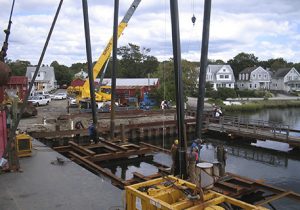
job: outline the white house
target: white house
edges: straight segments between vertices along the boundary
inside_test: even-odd
[[[300,75],[298,71],[293,67],[294,68],[282,68],[277,70],[274,74],[271,81],[271,85],[270,89],[272,90],[285,91],[283,92],[296,91],[300,91]]]
[[[220,87],[233,88],[234,88],[235,79],[233,71],[230,65],[208,65],[206,75],[206,82],[210,82],[215,91],[216,90]]]
[[[34,83],[34,86],[33,90],[38,91],[36,90],[45,91],[49,91],[53,90],[57,88],[57,85],[55,77],[54,68],[52,67],[46,66],[42,66],[44,67],[40,67],[39,71]],[[27,67],[26,76],[28,78],[28,82],[31,82],[33,76],[36,69],[36,67]]]
[[[75,78],[79,78],[86,79],[88,77],[88,73],[86,72],[82,69],[80,70],[82,71],[80,71],[74,75]]]
[[[243,70],[239,73],[239,78],[237,82],[237,87],[240,89],[261,90],[268,90],[270,89],[271,77],[271,72],[259,66],[259,67],[253,66],[255,67],[249,67]]]

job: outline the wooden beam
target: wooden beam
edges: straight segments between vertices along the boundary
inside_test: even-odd
[[[279,199],[289,195],[291,192],[292,191],[286,191],[288,192],[284,192],[268,198],[268,199],[261,201],[257,203],[254,204],[256,205],[263,205],[267,204],[271,202]]]
[[[96,162],[109,160],[118,159],[131,156],[134,155],[139,155],[146,154],[152,151],[148,148],[142,148],[139,150],[131,150],[113,153],[97,154],[92,157],[89,158],[91,161]]]
[[[172,152],[170,150],[166,149],[153,145],[143,142],[140,142],[140,145],[149,147],[156,151],[159,151],[169,154]]]
[[[70,141],[68,142],[71,147],[71,148],[84,154],[90,156],[94,156],[96,153],[86,148],[75,143],[75,142]]]
[[[124,151],[128,150],[128,148],[121,146],[111,142],[105,141],[107,140],[100,139],[99,141],[103,144],[108,145],[108,146],[116,148],[120,150]]]
[[[95,173],[100,173],[108,177],[113,180],[113,182],[117,183],[120,186],[125,186],[125,181],[122,179],[118,177],[107,169],[105,169],[101,167],[87,159],[84,158],[72,151],[70,151],[69,154],[78,161],[82,163],[85,166],[93,171],[97,172]]]

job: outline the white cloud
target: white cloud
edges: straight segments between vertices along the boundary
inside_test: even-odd
[[[286,0],[267,0],[263,1],[257,0],[246,1],[242,0],[231,1],[223,0],[214,0],[212,4],[212,9],[209,54],[209,58],[228,60],[240,52],[246,52],[253,53],[261,59],[268,59],[274,57],[282,57],[290,61],[299,62],[300,49],[295,46],[299,46],[300,16],[297,8],[300,8],[300,1]],[[37,63],[57,7],[58,1],[47,0],[41,1],[33,0],[16,1],[8,53],[8,58],[14,60],[19,59],[30,60],[33,64]],[[151,48],[151,54],[161,59],[167,59],[172,57],[170,12],[168,0],[160,1],[142,1],[130,21],[122,36],[118,41],[119,46],[132,42],[141,46]],[[45,56],[44,63],[48,64],[54,60],[67,65],[77,62],[82,62],[86,60],[82,9],[81,1],[65,0]],[[180,23],[182,58],[199,61],[200,57],[202,31],[203,3],[194,1],[194,9],[191,1],[179,1]],[[113,13],[113,1],[95,0],[89,0],[90,25],[93,60],[97,59],[112,35]],[[11,5],[11,0],[0,0],[0,4],[3,9],[0,15],[0,31],[6,28]],[[133,0],[121,0],[120,9],[119,22]],[[192,25],[191,18],[194,12],[197,19],[195,26]],[[4,38],[4,33],[0,33],[0,43]]]

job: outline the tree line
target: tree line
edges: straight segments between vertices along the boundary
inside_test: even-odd
[[[153,93],[158,100],[166,99],[171,100],[175,100],[175,84],[173,64],[172,58],[166,61],[159,62],[155,56],[150,55],[152,49],[143,47],[130,43],[128,45],[119,47],[117,53],[118,57],[117,66],[118,69],[117,74],[117,78],[143,78],[148,77],[155,78],[159,78],[160,85],[158,89],[154,90]],[[235,77],[238,78],[239,72],[248,67],[257,66],[261,66],[264,68],[269,68],[274,71],[278,70],[279,68],[294,67],[300,71],[300,63],[287,62],[284,58],[279,58],[264,60],[259,60],[254,54],[242,52],[226,62],[222,60],[209,60],[209,64],[230,64],[233,70]],[[184,90],[185,96],[197,96],[197,81],[199,73],[195,68],[200,66],[200,62],[194,62],[183,60],[182,63],[182,67]],[[58,86],[66,84],[69,85],[74,78],[74,75],[82,69],[87,71],[87,63],[74,63],[69,67],[59,63],[55,60],[49,65],[54,67],[55,74]],[[15,60],[17,61],[7,60],[7,64],[11,67],[13,75],[25,76],[27,66],[33,66],[29,61]],[[111,76],[112,62],[110,58],[105,75],[107,78]]]

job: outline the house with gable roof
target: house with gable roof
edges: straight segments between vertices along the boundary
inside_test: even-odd
[[[272,77],[270,89],[272,90],[288,92],[293,91],[300,91],[300,75],[298,71],[293,67],[291,68],[282,68],[277,70]]]
[[[232,88],[234,88],[235,80],[234,74],[232,69],[230,65],[208,65],[206,73],[206,82],[210,82],[211,83],[214,90],[216,90],[221,87]]]
[[[57,88],[57,82],[55,78],[54,68],[50,66],[43,66],[39,68],[38,74],[35,80],[33,90],[38,91],[48,91],[46,92],[53,90]],[[26,74],[27,79],[28,77],[28,82],[30,83],[32,79],[36,69],[36,67],[27,67]]]
[[[248,67],[243,70],[239,73],[239,77],[237,83],[237,87],[242,90],[242,89],[257,90],[269,90],[270,88],[271,79],[272,73],[269,71],[265,69],[260,66],[259,67],[253,66],[255,67]]]

